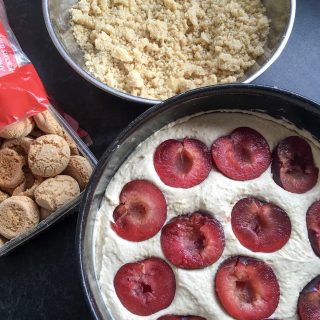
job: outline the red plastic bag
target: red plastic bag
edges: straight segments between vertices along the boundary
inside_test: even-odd
[[[8,23],[4,3],[0,0],[0,130],[5,127],[17,121],[22,120],[35,114],[46,110],[49,104],[46,91],[36,71],[28,58],[23,52]]]

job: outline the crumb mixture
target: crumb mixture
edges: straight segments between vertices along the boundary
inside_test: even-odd
[[[101,81],[121,91],[148,98],[164,99],[192,88],[219,83],[236,82],[264,51],[263,47],[269,31],[269,22],[262,4],[260,0],[81,0],[70,9],[73,34],[84,53],[85,64],[88,71]]]

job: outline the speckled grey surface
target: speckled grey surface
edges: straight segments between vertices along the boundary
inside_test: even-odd
[[[75,235],[76,213],[6,257],[0,258],[0,320],[41,319],[70,319],[75,320],[92,319],[86,304],[81,289],[74,241]],[[109,95],[97,89],[80,78],[66,65],[50,41],[43,22],[40,0],[5,0],[12,28],[25,51],[34,63],[50,95],[68,112],[77,118],[84,129],[90,132],[95,144],[92,149],[96,156],[100,156],[115,136],[132,120],[144,110],[145,106],[129,103]],[[254,83],[265,84],[295,91],[319,102],[320,100],[320,2],[316,0],[298,0],[296,21],[291,39],[278,61]]]

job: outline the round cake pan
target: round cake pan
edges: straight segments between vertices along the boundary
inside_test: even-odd
[[[50,36],[57,49],[67,63],[82,77],[99,88],[107,92],[127,100],[152,105],[162,102],[159,100],[149,99],[128,94],[120,91],[105,84],[98,80],[86,71],[82,52],[80,48],[77,44],[70,28],[70,20],[69,9],[79,0],[42,0],[44,19]],[[248,69],[244,76],[237,82],[250,83],[268,69],[280,55],[286,45],[292,30],[295,17],[296,7],[296,0],[262,0],[265,7],[267,15],[270,19],[270,33],[265,48],[265,52],[252,67]]]
[[[90,307],[95,319],[113,319],[105,306],[99,287],[95,271],[94,250],[94,227],[97,213],[106,189],[111,179],[127,158],[140,143],[167,124],[182,117],[202,112],[215,111],[223,109],[232,110],[254,111],[270,115],[275,118],[287,120],[299,128],[304,129],[311,133],[316,139],[320,140],[320,105],[296,94],[274,88],[242,84],[222,85],[197,89],[174,97],[162,103],[147,110],[127,127],[115,140],[105,152],[93,174],[82,201],[78,220],[77,233],[77,246],[82,284]]]

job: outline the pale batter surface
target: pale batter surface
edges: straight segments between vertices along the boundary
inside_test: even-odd
[[[179,139],[190,137],[201,140],[209,147],[217,138],[228,134],[237,127],[248,126],[260,132],[269,143],[271,150],[284,138],[293,135],[300,135],[307,139],[312,148],[316,166],[320,169],[320,153],[319,144],[308,133],[300,131],[293,126],[284,122],[274,121],[269,117],[234,113],[210,113],[182,119],[163,128],[141,143],[120,168],[108,186],[97,219],[95,229],[95,243],[96,273],[106,306],[116,320],[128,320],[143,319],[154,320],[165,314],[192,314],[202,316],[209,320],[233,319],[221,308],[214,291],[214,280],[217,269],[222,261],[233,255],[244,255],[261,259],[272,267],[279,281],[281,293],[279,305],[272,317],[284,320],[297,320],[297,301],[300,292],[307,283],[320,273],[320,260],[314,253],[308,239],[306,224],[306,211],[313,202],[320,199],[320,183],[319,179],[314,188],[303,194],[294,194],[286,191],[273,182],[270,166],[259,178],[248,181],[234,181],[224,176],[214,168],[201,184],[189,189],[172,188],[163,184],[153,167],[153,155],[157,146],[163,141],[172,138]],[[159,187],[167,200],[168,210],[167,221],[178,215],[198,211],[210,212],[223,225],[226,241],[225,249],[220,259],[209,267],[198,270],[182,270],[171,265],[176,277],[177,288],[174,300],[168,308],[147,317],[141,317],[133,314],[123,307],[114,290],[113,281],[116,272],[123,264],[154,256],[165,259],[160,246],[160,232],[149,240],[137,243],[124,240],[113,231],[110,225],[114,208],[118,205],[120,191],[126,183],[135,179],[147,179]],[[238,200],[248,196],[253,196],[267,202],[272,202],[286,211],[291,220],[292,230],[290,239],[282,249],[273,253],[254,253],[242,246],[233,233],[230,222],[231,210]]]

